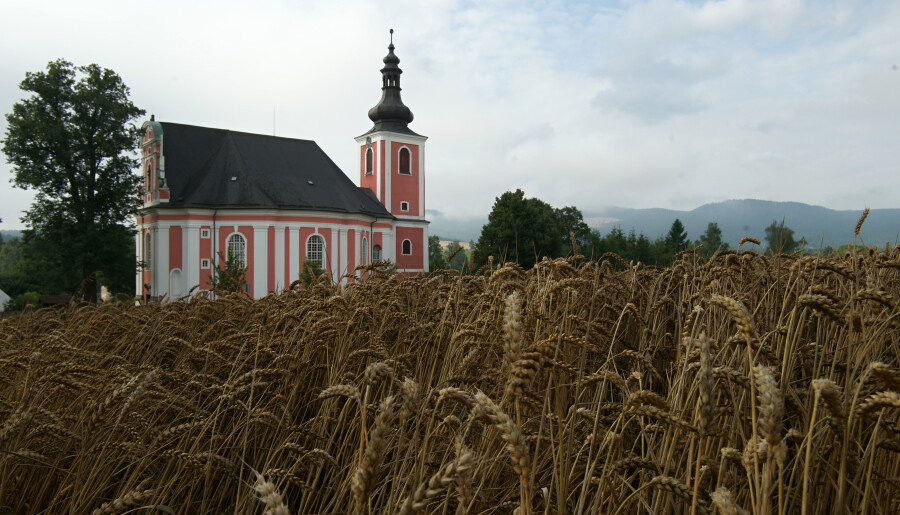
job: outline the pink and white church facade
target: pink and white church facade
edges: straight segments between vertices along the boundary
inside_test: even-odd
[[[313,141],[262,135],[157,121],[153,117],[142,125],[141,163],[144,182],[143,206],[137,214],[136,257],[141,266],[136,277],[136,293],[175,299],[194,289],[209,290],[212,273],[224,256],[232,255],[247,267],[245,291],[255,299],[283,289],[298,279],[306,261],[314,261],[336,281],[347,282],[357,266],[386,259],[395,263],[399,273],[412,274],[428,271],[428,222],[425,218],[425,138],[407,127],[414,117],[400,97],[400,63],[391,42],[382,70],[382,99],[367,113],[374,124],[369,131],[355,139],[359,147],[359,184],[358,188]]]

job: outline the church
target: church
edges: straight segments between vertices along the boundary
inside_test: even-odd
[[[367,112],[374,126],[356,139],[359,155],[359,187],[348,178],[315,142],[159,121],[153,117],[142,125],[141,158],[143,181],[143,204],[137,214],[136,257],[141,266],[136,274],[136,293],[177,299],[193,289],[208,290],[215,268],[223,266],[221,256],[232,256],[247,269],[244,292],[256,299],[285,288],[298,279],[306,261],[315,263],[335,281],[345,282],[360,274],[355,267],[383,260],[392,261],[401,275],[428,272],[428,222],[425,218],[424,146],[427,138],[409,129],[414,114],[401,100],[399,59],[392,41],[383,60],[381,101]]]

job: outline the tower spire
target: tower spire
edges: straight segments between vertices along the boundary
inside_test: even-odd
[[[384,66],[381,70],[382,76],[382,96],[378,104],[369,110],[368,116],[375,123],[374,130],[389,130],[405,132],[409,130],[407,126],[413,119],[413,115],[410,109],[403,104],[400,94],[400,75],[402,71],[399,66],[400,59],[394,54],[394,46],[392,41],[393,29],[390,28],[390,42],[388,48],[388,54],[383,58]]]

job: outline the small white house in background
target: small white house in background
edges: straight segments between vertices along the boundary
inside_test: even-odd
[[[0,291],[0,312],[4,312],[7,304],[11,299],[11,297],[1,290]]]

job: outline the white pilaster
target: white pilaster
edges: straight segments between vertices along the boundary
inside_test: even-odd
[[[285,227],[282,225],[275,225],[275,234],[274,247],[275,257],[274,261],[275,269],[275,291],[278,291],[284,288],[285,263],[284,254],[285,256]]]
[[[142,230],[144,225],[139,225],[134,237],[135,237],[135,252],[136,263],[140,264],[143,260],[142,253],[143,243]],[[135,295],[142,295],[142,279],[143,267],[136,267],[136,274]]]
[[[419,180],[419,211],[418,216],[425,218],[425,176],[424,153],[424,145],[420,144],[418,147],[418,154],[419,152],[418,160],[419,168],[418,166]],[[426,263],[427,265],[427,258]]]
[[[182,244],[182,259],[183,279],[185,282],[185,294],[195,286],[199,286],[200,266],[200,248],[199,227],[188,226],[183,228],[182,235],[183,239]]]
[[[331,232],[331,238],[327,245],[329,254],[329,258],[332,276],[332,279],[336,282],[341,275],[340,270],[338,246],[340,242],[340,237],[341,229],[333,229]]]
[[[265,296],[268,288],[267,277],[267,268],[268,226],[259,227],[254,226],[254,243],[253,247],[254,257],[253,283],[254,281],[252,296],[255,298],[261,298]]]
[[[426,273],[430,271],[429,268],[429,256],[428,233],[428,228],[426,225],[423,229],[423,258],[424,262],[423,264],[423,268]]]
[[[385,144],[386,151],[385,156],[385,206],[389,212],[393,213],[392,209],[391,198],[392,167],[391,162],[393,154],[391,141],[387,140]]]
[[[299,277],[300,272],[299,265],[300,256],[299,251],[299,234],[300,228],[292,227],[289,231],[289,274],[290,282],[296,281]]]
[[[340,232],[340,237],[339,241],[340,245],[339,266],[339,277],[341,277],[347,273],[348,263],[348,254],[347,250],[348,244],[348,233],[346,229],[342,229]],[[341,279],[342,284],[346,283],[346,279]]]
[[[394,230],[381,232],[382,236],[382,260],[389,260],[396,263],[396,249],[394,239],[394,234],[396,230],[395,228]]]

